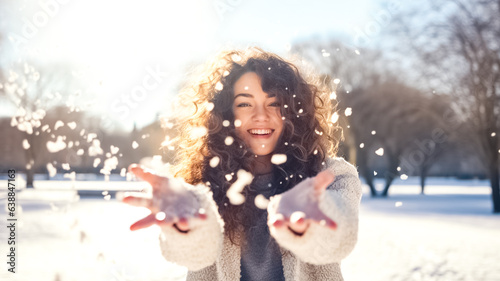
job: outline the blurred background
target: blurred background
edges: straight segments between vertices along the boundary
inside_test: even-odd
[[[159,121],[169,114],[170,104],[194,69],[222,49],[257,46],[286,58],[298,53],[334,90],[329,97],[338,102],[338,111],[331,120],[343,126],[344,138],[338,154],[357,166],[364,185],[364,195],[361,212],[367,218],[361,226],[371,235],[361,236],[356,251],[347,259],[344,274],[347,280],[498,280],[499,275],[491,268],[455,259],[462,236],[449,240],[457,231],[485,242],[463,254],[473,258],[486,255],[488,261],[477,258],[477,263],[491,264],[490,258],[498,258],[500,224],[499,156],[500,150],[500,2],[491,0],[389,1],[257,1],[235,0],[144,1],[48,0],[32,1],[0,0],[0,153],[2,204],[6,203],[7,169],[16,169],[18,194],[25,222],[19,233],[43,233],[24,237],[25,244],[33,245],[31,252],[25,248],[23,277],[18,280],[34,280],[27,276],[43,276],[42,280],[83,280],[91,275],[96,280],[176,280],[184,278],[185,271],[162,260],[150,239],[156,229],[135,234],[109,229],[116,237],[135,241],[136,252],[120,263],[117,256],[118,245],[107,253],[95,244],[104,235],[91,224],[84,227],[82,221],[107,218],[122,226],[141,216],[116,202],[115,193],[121,190],[141,190],[145,185],[126,181],[126,166],[139,162],[159,169],[171,162],[175,154],[174,131],[171,123]],[[46,247],[61,249],[57,257],[68,257],[67,245],[93,246],[97,250],[89,254],[88,270],[77,269],[66,260],[67,267],[33,267],[45,247],[34,251],[40,237],[54,236],[56,232],[64,236],[46,243]],[[157,263],[136,264],[142,250],[137,245],[152,248],[148,255]],[[401,256],[399,242],[410,257],[417,251],[422,254],[389,267],[384,266]],[[72,214],[72,219],[48,231],[46,225],[62,214]],[[442,229],[443,233],[427,236],[420,231],[430,226]],[[410,233],[398,233],[393,227],[415,229]],[[415,241],[433,241],[424,246]],[[458,224],[442,226],[447,220]],[[93,262],[98,262],[101,269],[96,271]],[[375,258],[383,251],[386,258]]]

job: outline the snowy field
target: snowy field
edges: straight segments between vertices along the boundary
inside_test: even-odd
[[[491,214],[490,190],[486,181],[458,181],[446,179],[431,179],[426,190],[427,195],[420,195],[416,179],[410,179],[404,182],[398,181],[392,188],[388,199],[371,199],[366,188],[360,211],[360,230],[358,243],[354,251],[341,265],[345,280],[474,280],[500,280],[500,216]],[[158,245],[158,227],[132,232],[127,229],[131,223],[147,214],[147,210],[128,206],[108,197],[95,198],[77,197],[74,185],[68,187],[69,182],[52,182],[39,182],[38,190],[24,190],[18,193],[17,202],[23,209],[18,214],[17,244],[18,243],[16,274],[7,273],[4,260],[0,276],[0,280],[53,281],[82,280],[145,280],[184,280],[186,269],[165,261],[161,256]],[[6,261],[7,245],[5,202],[5,193],[0,193],[2,213],[1,211],[0,253]],[[102,188],[102,183],[78,183],[77,189]],[[130,189],[139,189],[145,185],[136,183]]]

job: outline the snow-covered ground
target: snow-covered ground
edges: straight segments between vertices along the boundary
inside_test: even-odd
[[[490,190],[486,181],[458,181],[447,179],[434,179],[429,182],[425,195],[420,195],[416,180],[410,179],[404,182],[398,180],[392,188],[389,198],[370,198],[366,187],[360,210],[360,229],[358,243],[353,253],[341,264],[345,280],[500,280],[500,268],[497,263],[500,259],[500,216],[491,214]],[[0,273],[0,280],[49,280],[53,281],[80,280],[184,280],[186,270],[166,261],[161,256],[158,245],[158,227],[132,232],[128,230],[130,224],[148,213],[146,209],[130,207],[113,199],[95,198],[77,198],[76,191],[67,188],[68,182],[53,182],[49,184],[41,182],[38,190],[24,190],[18,193],[17,202],[23,209],[18,214],[16,275],[6,272],[7,237],[4,193],[0,193],[1,216],[0,253],[4,258]],[[144,186],[139,183],[135,188],[139,189]]]

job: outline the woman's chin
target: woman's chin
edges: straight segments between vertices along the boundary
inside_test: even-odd
[[[272,156],[273,152],[273,150],[265,148],[260,148],[254,149],[252,148],[251,150],[253,154],[257,157]]]

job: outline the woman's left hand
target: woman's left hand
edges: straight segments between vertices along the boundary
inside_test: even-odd
[[[323,213],[319,207],[320,198],[322,194],[333,181],[335,177],[331,170],[326,170],[319,173],[316,177],[306,179],[288,191],[280,195],[276,212],[268,217],[268,223],[269,227],[282,228],[286,227],[291,231],[297,235],[302,235],[308,228],[311,223],[317,223],[333,229],[337,227],[336,223]]]

